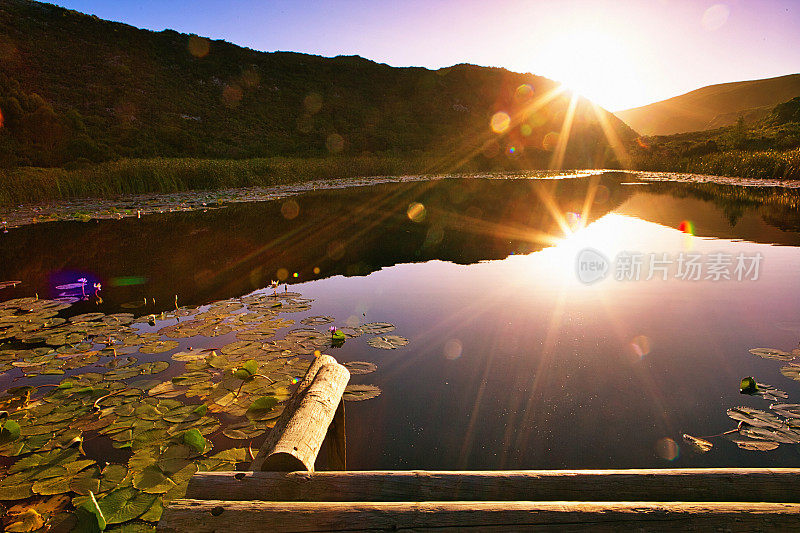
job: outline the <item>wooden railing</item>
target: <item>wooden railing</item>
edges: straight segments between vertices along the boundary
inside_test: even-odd
[[[350,373],[331,356],[321,355],[312,364],[254,460],[250,472],[198,472],[190,481],[186,496],[170,503],[156,529],[161,533],[361,531],[399,530],[428,531],[537,531],[622,530],[629,528],[639,531],[800,531],[800,469],[700,469],[425,472],[421,471],[345,471],[344,409],[342,398]],[[326,438],[330,464],[343,471],[314,472],[315,461]]]

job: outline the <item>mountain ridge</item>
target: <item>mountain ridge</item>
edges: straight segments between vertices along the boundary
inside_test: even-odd
[[[501,68],[461,64],[433,71],[420,67],[394,67],[357,56],[322,57],[294,52],[261,52],[222,41],[168,30],[154,32],[41,3],[24,0],[0,0],[0,58],[5,68],[0,73],[0,108],[6,123],[0,130],[0,166],[57,166],[144,157],[191,157],[233,159],[280,156],[305,157],[349,156],[366,154],[418,155],[423,152],[437,154],[441,168],[456,170],[468,162],[474,167],[546,168],[553,158],[560,131],[570,105],[570,96],[564,92],[545,102],[546,96],[557,90],[560,84],[544,77],[511,72]],[[578,99],[570,141],[563,146],[563,167],[612,166],[615,159],[590,101]],[[623,140],[631,140],[636,134],[610,113],[602,109],[599,113]],[[489,123],[496,112],[506,112],[511,118],[500,133],[492,133]]]
[[[753,123],[766,117],[774,106],[800,95],[800,73],[769,78],[720,83],[707,86],[667,99],[634,108],[613,113],[641,135],[668,135],[713,129],[735,124],[741,114],[747,123]]]

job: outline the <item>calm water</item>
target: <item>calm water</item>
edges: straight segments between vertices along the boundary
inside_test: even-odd
[[[783,192],[772,201],[765,190],[708,185],[631,183],[631,177],[608,174],[601,177],[557,180],[505,180],[469,179],[385,185],[306,194],[289,200],[232,206],[219,210],[87,223],[50,223],[18,228],[0,236],[0,281],[19,278],[24,284],[0,291],[0,299],[32,295],[58,297],[55,286],[83,276],[103,282],[103,313],[125,311],[120,305],[144,297],[157,299],[148,312],[172,309],[176,293],[182,305],[197,305],[248,293],[287,273],[291,289],[315,299],[313,311],[286,316],[296,320],[312,314],[336,316],[337,324],[391,321],[411,344],[395,351],[376,350],[358,341],[329,352],[342,361],[373,361],[378,371],[350,381],[377,385],[384,391],[377,399],[347,405],[348,468],[353,469],[467,469],[760,466],[800,466],[798,445],[783,445],[770,452],[744,451],[725,439],[713,439],[715,448],[702,456],[690,451],[681,440],[682,432],[704,437],[736,427],[725,410],[738,404],[767,409],[769,401],[738,394],[739,378],[751,375],[788,393],[790,402],[800,402],[800,384],[779,373],[785,363],[750,355],[749,348],[770,347],[791,351],[800,339],[800,218],[797,193]],[[688,280],[675,277],[679,254],[698,254],[705,278],[717,252],[731,257],[730,280]],[[589,246],[609,259],[607,278],[587,286],[577,278],[576,257]],[[642,254],[641,280],[617,280],[620,253]],[[647,279],[650,253],[667,260],[667,279]],[[740,255],[746,260],[761,256],[758,268],[737,281],[736,259]],[[74,305],[73,313],[97,309],[93,302]],[[0,390],[10,386],[10,376],[0,376]]]

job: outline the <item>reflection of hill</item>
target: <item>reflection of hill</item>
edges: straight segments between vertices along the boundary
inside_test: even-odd
[[[13,293],[8,288],[0,297],[47,293],[50,274],[66,269],[93,273],[105,284],[104,297],[109,308],[144,296],[154,297],[167,308],[177,293],[182,304],[196,304],[242,294],[268,284],[281,269],[298,273],[297,282],[336,275],[364,275],[388,265],[437,259],[467,264],[537,250],[548,245],[542,236],[564,234],[550,210],[581,212],[590,183],[589,179],[539,180],[501,180],[469,179],[382,185],[314,193],[282,201],[234,205],[222,210],[149,216],[144,218],[85,223],[53,223],[18,228],[3,236],[5,261],[0,265],[0,280],[18,279],[26,282]],[[593,221],[623,202],[629,191],[610,178],[591,178],[607,185],[609,194],[599,194],[587,216]],[[135,276],[149,279],[145,286],[112,287],[112,279]],[[424,219],[414,223],[406,213],[413,201],[424,205]],[[549,208],[543,199],[553,199]],[[299,209],[295,218],[286,219]]]
[[[699,236],[732,239],[743,239],[753,242],[796,246],[800,244],[800,192],[791,189],[740,187],[707,183],[652,183],[647,186],[637,188],[637,194],[626,201],[616,212],[635,216],[645,220],[676,228],[685,220],[693,222],[695,234]]]

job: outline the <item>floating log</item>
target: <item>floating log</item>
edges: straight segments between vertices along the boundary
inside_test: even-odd
[[[426,502],[419,503],[403,502],[362,503],[350,502],[287,502],[196,500],[183,499],[173,501],[156,529],[161,533],[191,532],[202,533],[233,531],[238,533],[273,532],[290,533],[332,531],[389,531],[404,530],[440,532],[444,530],[516,531],[541,530],[562,532],[581,531],[618,531],[628,528],[647,531],[662,531],[672,533],[685,530],[715,531],[800,531],[800,504],[723,502],[673,502],[669,503],[647,502]]]
[[[315,461],[349,379],[349,371],[332,357],[327,355],[321,355],[315,359],[293,395],[252,463],[251,469],[255,471],[313,471]]]
[[[800,503],[800,469],[722,468],[710,469],[557,470],[523,471],[362,471],[340,472],[199,472],[190,480],[186,498],[201,500],[205,499],[290,501],[371,502],[400,501],[560,501],[620,501],[783,502]]]

